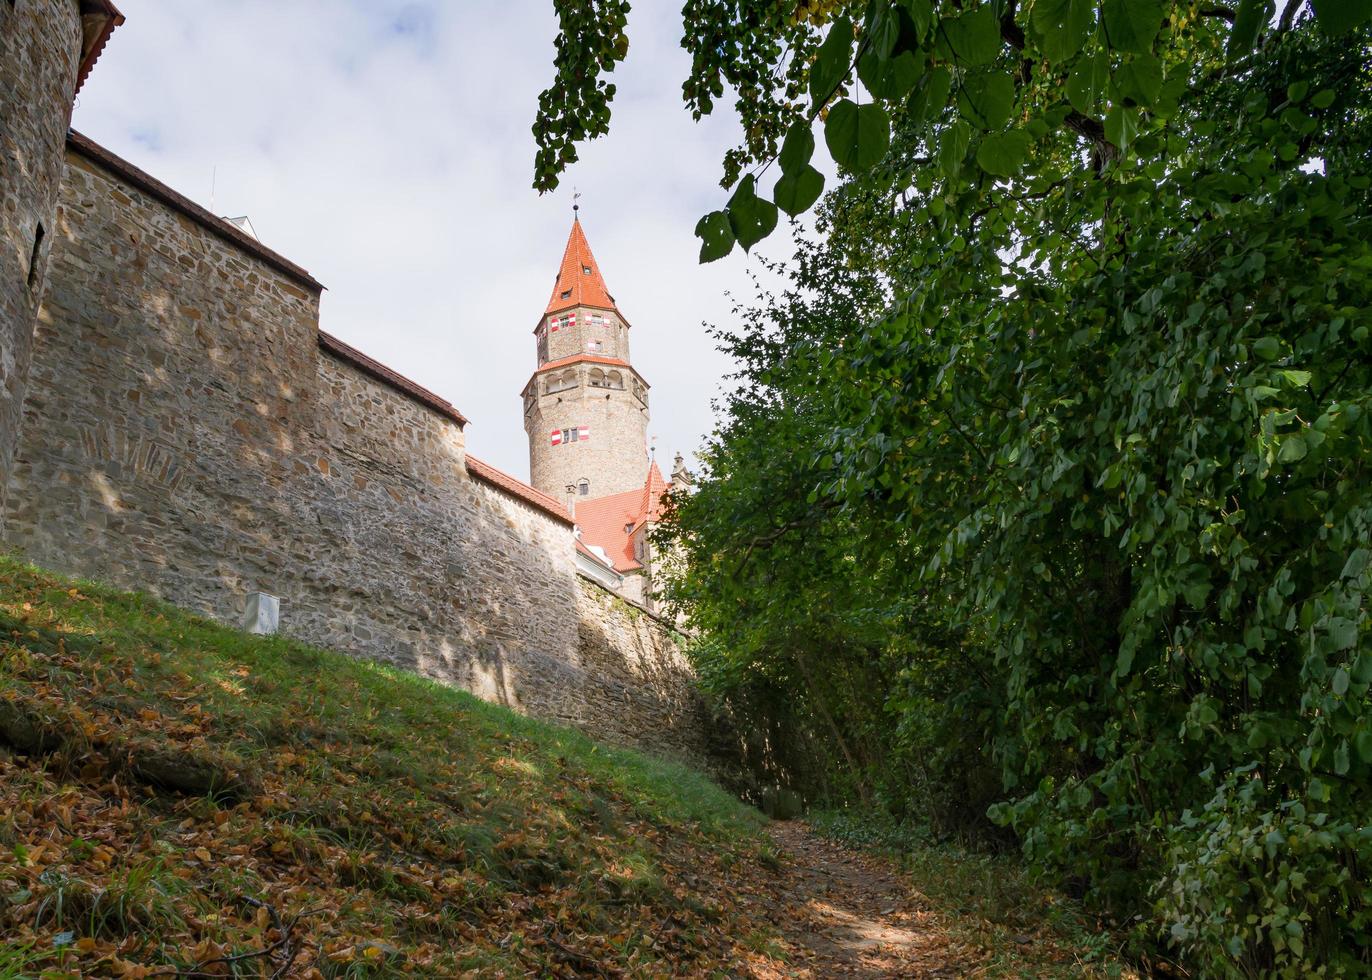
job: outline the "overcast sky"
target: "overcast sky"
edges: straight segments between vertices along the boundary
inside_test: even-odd
[[[697,266],[693,226],[700,215],[721,205],[720,159],[738,131],[731,110],[694,124],[679,97],[688,59],[679,46],[680,0],[637,0],[630,19],[630,59],[616,74],[617,90],[611,136],[587,145],[558,192],[540,197],[532,189],[532,125],[538,92],[550,81],[556,23],[550,0],[515,2],[360,0],[252,0],[230,4],[200,0],[118,0],[128,21],[115,33],[79,98],[74,127],[221,216],[249,215],[263,242],[308,270],[325,285],[320,326],[453,402],[469,418],[468,445],[474,453],[526,480],[529,468],[519,393],[536,363],[532,330],[548,300],[570,226],[572,184],[581,191],[583,225],[607,282],[631,324],[632,361],[652,386],[650,427],[661,462],[695,450],[712,427],[710,402],[730,368],[700,324],[728,322],[728,290],[749,297],[755,260],[738,253],[708,267]],[[787,255],[786,237],[779,234],[771,251]]]

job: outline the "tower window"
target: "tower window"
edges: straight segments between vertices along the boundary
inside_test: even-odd
[[[569,443],[589,441],[589,424],[562,429],[553,429],[550,434],[550,445],[555,446],[564,445]]]
[[[604,344],[602,340],[598,339],[595,339],[586,341],[586,350],[589,352],[601,352],[604,348]]]
[[[40,221],[36,228],[31,254],[27,280],[28,287],[32,290],[37,286],[39,278],[39,271],[42,245],[45,237],[45,228]]]
[[[569,289],[563,290],[560,295],[562,299],[568,299],[571,295],[572,291],[569,287]]]
[[[589,496],[589,480],[583,479],[578,482],[578,494],[581,496]]]
[[[587,275],[592,274],[592,270],[590,266],[586,265],[583,265],[583,273]]]

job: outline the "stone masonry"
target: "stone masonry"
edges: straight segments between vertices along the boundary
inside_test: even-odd
[[[576,575],[570,518],[559,507],[467,461],[461,416],[450,405],[318,331],[320,285],[301,269],[85,139],[70,139],[44,299],[38,317],[24,417],[3,524],[6,541],[43,566],[145,591],[229,623],[239,622],[248,592],[263,591],[281,597],[282,629],[305,640],[410,669],[540,717],[564,720],[617,741],[698,757],[706,736],[690,670],[665,625]]]
[[[63,149],[82,48],[82,36],[77,0],[25,0],[21,3],[0,2],[0,510],[3,514],[6,480],[16,447],[33,330],[50,250],[51,233],[63,166]]]

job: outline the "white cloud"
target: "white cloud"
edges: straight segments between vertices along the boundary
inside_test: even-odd
[[[536,363],[532,329],[546,303],[569,228],[572,185],[582,191],[583,225],[612,291],[632,324],[632,360],[653,387],[651,427],[661,460],[696,449],[712,425],[709,404],[729,366],[700,325],[729,322],[726,289],[750,296],[749,268],[758,264],[740,253],[710,267],[696,265],[695,220],[722,202],[719,160],[738,130],[728,113],[695,125],[679,99],[688,56],[679,48],[677,3],[658,0],[634,5],[629,62],[616,73],[618,90],[611,136],[587,145],[557,193],[540,197],[530,188],[536,95],[551,78],[555,19],[548,3],[248,1],[237,4],[120,0],[128,22],[117,31],[80,96],[75,127],[219,215],[249,214],[263,242],[306,268],[326,285],[321,326],[455,403],[468,416],[471,451],[524,478],[528,471],[519,393]],[[781,235],[770,251],[785,255],[790,243]]]

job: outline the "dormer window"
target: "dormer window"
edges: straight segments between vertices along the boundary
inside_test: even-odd
[[[560,295],[561,298],[564,299],[570,298],[572,291],[569,287],[568,289],[562,291]]]
[[[586,275],[591,275],[592,271],[591,267],[587,265],[583,265],[583,273]]]

